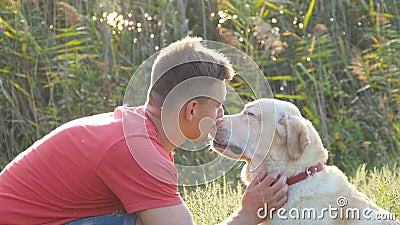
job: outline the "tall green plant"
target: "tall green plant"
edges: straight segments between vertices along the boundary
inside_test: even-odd
[[[361,1],[361,5],[354,2],[311,1],[309,5],[294,1],[277,2],[276,1],[236,1],[222,2],[220,9],[223,13],[221,34],[224,40],[239,47],[256,60],[270,82],[276,98],[280,98],[295,102],[318,129],[326,146],[330,151],[330,162],[352,171],[365,161],[370,166],[379,166],[383,163],[394,163],[399,161],[398,116],[399,65],[395,58],[398,51],[399,15],[398,9],[399,3],[395,1]]]
[[[166,45],[189,34],[187,23],[186,6],[183,1],[177,1],[172,4],[165,0],[145,1],[87,1],[83,2],[69,1],[45,0],[43,1],[10,1],[0,2],[0,50],[2,54],[0,61],[0,99],[2,138],[0,144],[0,165],[4,166],[20,152],[57,126],[75,118],[110,111],[122,103],[126,87],[136,68],[148,57]],[[143,87],[144,93],[147,87]]]

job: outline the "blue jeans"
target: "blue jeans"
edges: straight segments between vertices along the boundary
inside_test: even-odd
[[[67,225],[135,225],[136,217],[137,217],[137,213],[133,213],[129,214],[122,212],[113,212],[115,213],[105,215],[95,216],[73,221],[66,224]]]

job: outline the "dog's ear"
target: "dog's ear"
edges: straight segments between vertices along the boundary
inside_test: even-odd
[[[280,125],[277,126],[278,132],[285,135],[281,135],[286,138],[286,142],[288,154],[289,158],[293,160],[298,160],[303,153],[306,146],[310,144],[310,141],[308,129],[304,121],[301,117],[293,116],[285,116],[279,120]]]

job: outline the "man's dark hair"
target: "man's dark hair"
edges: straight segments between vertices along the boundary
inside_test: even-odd
[[[188,79],[201,76],[215,78],[222,81],[226,81],[232,79],[234,71],[228,59],[223,55],[205,47],[200,43],[201,39],[197,38],[187,38],[174,43],[162,50],[156,59],[153,65],[151,75],[151,86],[148,92],[147,104],[157,108],[161,107],[167,95],[175,86]]]

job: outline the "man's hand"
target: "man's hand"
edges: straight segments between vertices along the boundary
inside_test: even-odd
[[[279,209],[281,207],[286,203],[287,199],[287,194],[288,186],[286,183],[286,177],[278,175],[275,171],[267,176],[266,171],[263,171],[256,176],[250,184],[246,190],[244,195],[242,199],[242,210],[255,217],[260,223],[262,218],[258,218],[258,209],[263,208],[267,205],[268,209],[269,210],[265,212],[268,218],[269,214],[271,208]]]
[[[240,208],[226,220],[223,224],[237,225],[250,224],[256,224],[261,223],[264,219],[270,217],[269,213],[271,208],[277,209],[281,207],[286,203],[287,199],[287,194],[288,186],[286,183],[286,176],[281,176],[275,172],[267,175],[266,171],[261,171],[257,176],[249,185],[246,190],[242,199],[242,204]],[[260,208],[264,209],[266,203],[267,208],[267,212],[263,211],[263,215],[265,214],[266,217],[260,218],[258,213]]]

